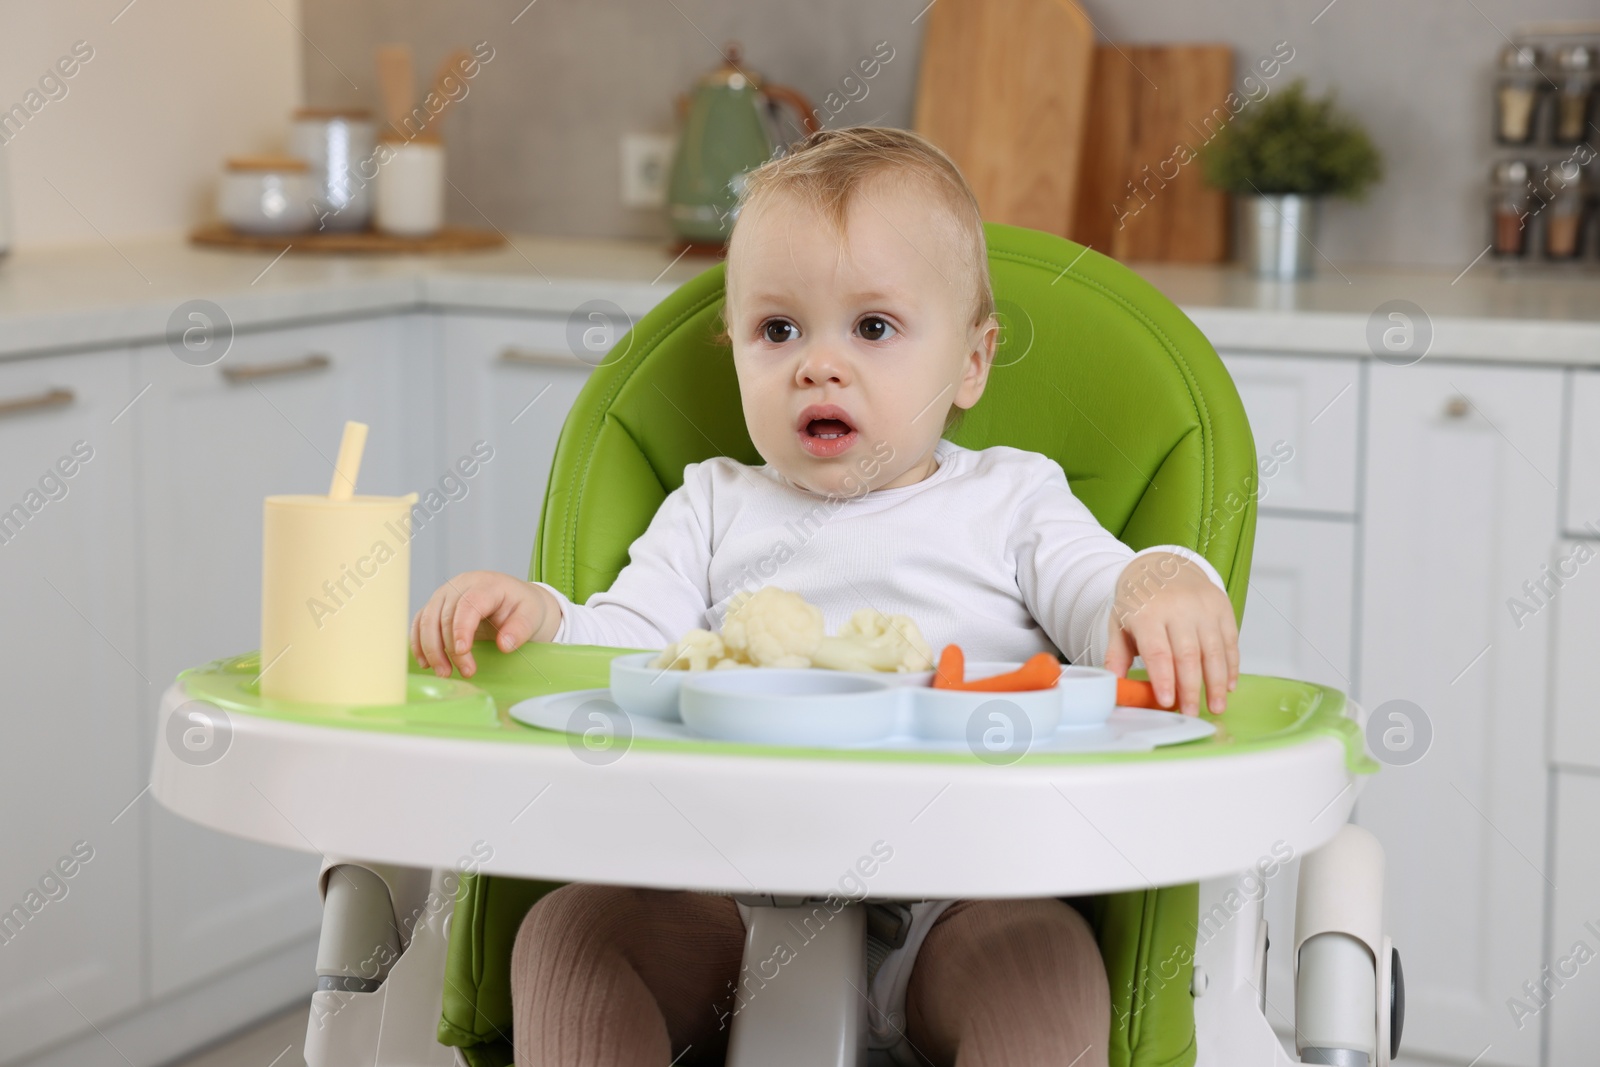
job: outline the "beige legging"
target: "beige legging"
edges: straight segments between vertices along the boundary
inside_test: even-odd
[[[519,930],[511,963],[516,1067],[649,1067],[722,1063],[727,1048],[727,1018],[741,962],[744,929],[733,898],[686,892],[570,884],[551,892],[532,908]],[[916,959],[907,994],[907,1039],[924,1061],[938,1067],[1106,1067],[1110,1011],[1105,969],[1089,926],[1073,908],[1057,899],[961,901],[946,909],[930,930]]]

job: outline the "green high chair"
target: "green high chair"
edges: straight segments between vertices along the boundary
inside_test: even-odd
[[[1256,457],[1248,420],[1228,373],[1205,337],[1179,309],[1138,276],[1113,260],[1059,237],[1011,226],[986,223],[990,268],[1003,333],[986,391],[949,437],[969,449],[1004,444],[1041,453],[1059,462],[1076,494],[1104,526],[1135,550],[1162,543],[1185,545],[1202,554],[1224,578],[1237,618],[1243,614],[1256,518]],[[637,323],[593,374],[567,417],[553,461],[530,576],[551,583],[579,603],[610,586],[664,497],[681,484],[685,465],[719,454],[761,465],[744,426],[731,351],[713,342],[724,294],[724,267],[719,264],[683,285]],[[1106,964],[1112,998],[1111,1067],[1188,1067],[1196,1062],[1195,1011],[1190,979],[1197,926],[1198,886],[1191,884],[1069,900],[1090,921]],[[479,875],[464,878],[455,906],[438,1036],[474,1067],[511,1064],[510,954],[519,925],[532,904],[558,884]],[[1179,973],[1152,980],[1153,961],[1183,960]]]

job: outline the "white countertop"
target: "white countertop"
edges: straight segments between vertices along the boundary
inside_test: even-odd
[[[1381,305],[1402,299],[1424,310],[1434,329],[1429,358],[1600,365],[1600,272],[1579,273],[1543,268],[1514,272],[1486,257],[1463,274],[1445,269],[1335,268],[1319,263],[1317,277],[1298,283],[1259,281],[1237,268],[1135,264],[1133,268],[1185,310],[1217,348],[1373,356],[1367,337],[1369,320]]]
[[[174,310],[189,299],[207,299],[221,305],[237,329],[248,330],[289,322],[429,308],[564,315],[588,299],[608,299],[636,316],[716,260],[688,255],[675,262],[663,242],[518,236],[511,246],[490,252],[423,257],[284,255],[201,249],[176,237],[21,251],[0,262],[0,357],[159,341]],[[1571,275],[1550,271],[1509,277],[1487,257],[1466,272],[1319,266],[1320,276],[1302,283],[1257,282],[1236,268],[1134,265],[1137,270],[1180,305],[1219,349],[1370,356],[1367,321],[1382,303],[1402,298],[1423,309],[1433,324],[1432,358],[1600,365],[1600,273]]]
[[[0,261],[0,357],[161,340],[172,312],[187,300],[208,299],[222,307],[237,330],[258,329],[287,322],[383,313],[430,307],[564,315],[589,299],[609,299],[633,316],[644,313],[678,286],[717,261],[688,255],[675,262],[663,243],[518,236],[511,245],[494,251],[428,256],[291,254],[276,260],[273,254],[195,247],[175,237],[20,251]]]

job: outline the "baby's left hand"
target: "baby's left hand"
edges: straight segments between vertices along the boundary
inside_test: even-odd
[[[1175,679],[1179,709],[1186,715],[1198,714],[1200,684],[1203,677],[1209,711],[1219,715],[1226,707],[1226,694],[1236,688],[1239,661],[1237,628],[1230,599],[1195,565],[1177,554],[1162,552],[1136,557],[1119,576],[1110,621],[1110,636],[1105,667],[1124,678],[1136,654],[1142,657],[1157,700],[1164,706],[1172,706]]]

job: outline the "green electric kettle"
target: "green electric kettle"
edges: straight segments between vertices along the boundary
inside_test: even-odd
[[[682,128],[671,169],[668,200],[670,221],[675,232],[691,246],[723,246],[731,231],[744,174],[771,158],[779,146],[790,142],[776,130],[775,105],[786,104],[796,111],[807,134],[820,129],[809,101],[795,89],[766,83],[742,64],[737,42],[727,44],[724,65],[700,78],[691,97],[678,97]]]

